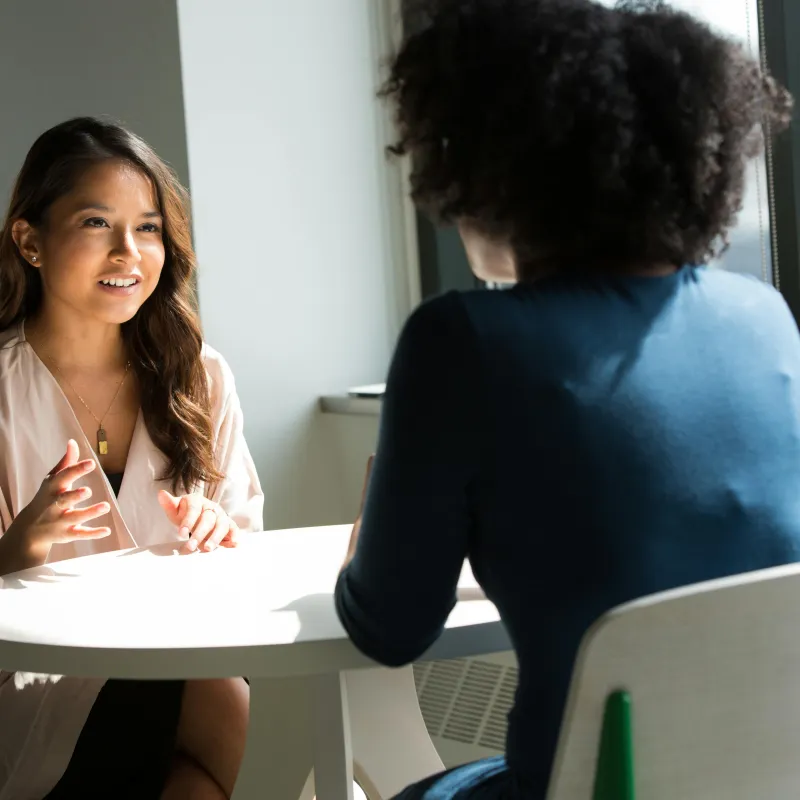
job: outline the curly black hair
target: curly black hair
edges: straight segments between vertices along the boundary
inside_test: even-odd
[[[693,17],[658,2],[621,2],[614,9],[584,0],[407,0],[406,36],[380,94],[394,102],[399,139],[390,152],[412,156],[412,198],[441,222],[466,221],[490,237],[513,245],[521,279],[536,275],[544,266],[563,271],[708,263],[727,248],[727,235],[742,205],[746,162],[761,152],[766,134],[778,132],[791,122],[792,99],[742,47]]]

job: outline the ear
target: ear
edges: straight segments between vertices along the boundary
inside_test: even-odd
[[[25,220],[19,219],[12,224],[12,237],[22,257],[32,266],[37,268],[41,266],[41,256],[38,245],[38,238],[36,230]]]

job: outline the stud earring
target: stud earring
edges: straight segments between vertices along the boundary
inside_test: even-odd
[[[36,256],[32,256],[31,260],[35,263],[38,260]]]

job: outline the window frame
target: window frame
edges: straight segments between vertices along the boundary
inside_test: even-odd
[[[800,129],[797,116],[800,103],[800,4],[795,0],[759,0],[759,22],[766,65],[775,79],[789,89],[798,100],[792,125],[789,130],[775,137],[772,143],[772,156],[766,159],[770,189],[769,196],[773,249],[773,273],[776,285],[784,296],[796,320],[800,323],[800,222],[797,217],[800,212]]]

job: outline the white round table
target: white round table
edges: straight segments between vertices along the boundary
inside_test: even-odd
[[[354,648],[336,617],[332,595],[349,536],[350,525],[248,534],[237,549],[179,556],[175,544],[121,551],[55,563],[0,578],[0,669],[85,677],[172,679],[248,676],[251,684],[251,713],[246,752],[234,795],[235,800],[266,797],[293,800],[315,791],[320,800],[351,799],[353,772],[370,797],[388,798],[408,784],[442,768],[419,711],[411,669],[389,670],[378,667]],[[494,605],[484,599],[467,567],[459,585],[459,599],[444,632],[425,659],[455,658],[511,649]]]

